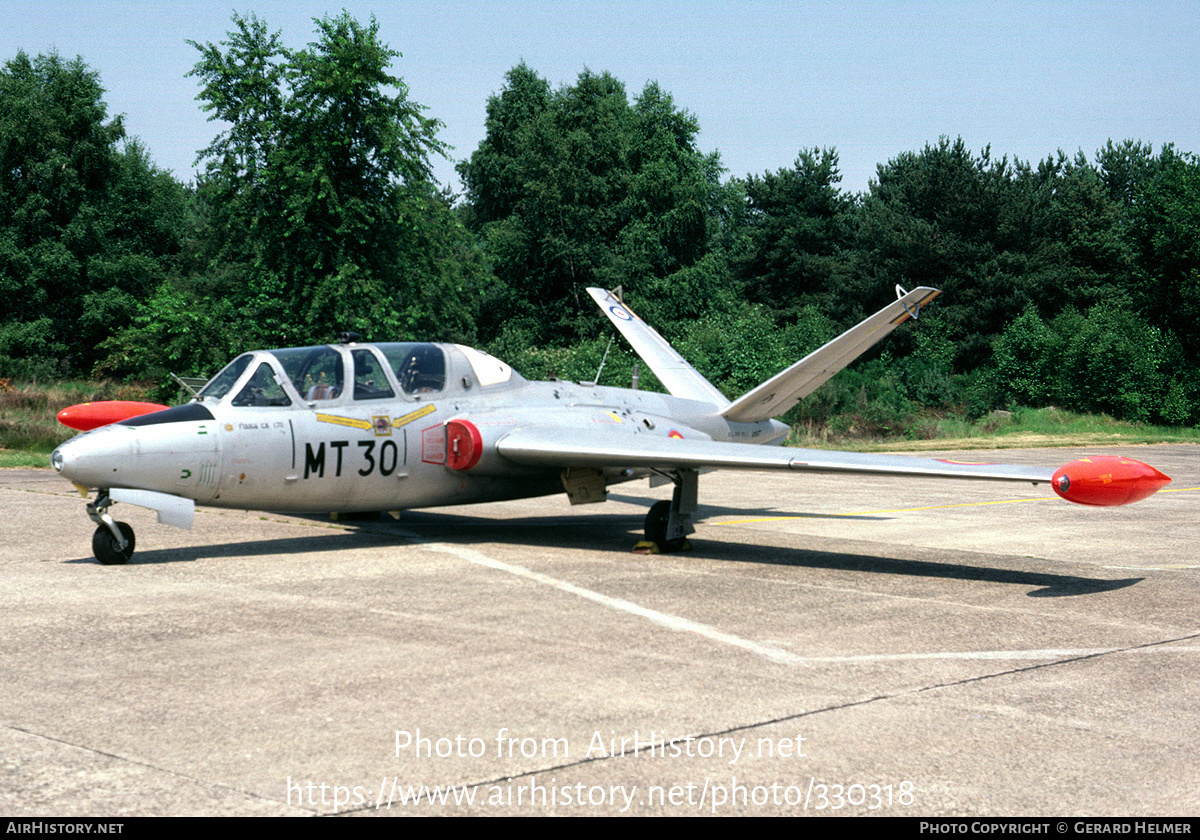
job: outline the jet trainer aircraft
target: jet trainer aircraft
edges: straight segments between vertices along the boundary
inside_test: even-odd
[[[92,547],[101,564],[127,563],[135,548],[134,530],[108,513],[113,503],[124,502],[156,510],[159,522],[190,529],[195,505],[302,512],[389,511],[540,496],[565,491],[572,505],[605,501],[608,485],[643,477],[674,484],[673,498],[653,504],[645,520],[647,548],[668,551],[684,546],[698,502],[698,475],[712,469],[785,470],[839,474],[876,474],[1049,483],[1060,497],[1083,504],[1118,505],[1147,497],[1171,479],[1139,461],[1109,456],[1081,459],[1058,469],[957,463],[940,459],[799,449],[781,446],[789,427],[775,419],[933,299],[939,291],[925,286],[906,293],[897,286],[897,300],[731,403],[616,296],[599,288],[588,292],[662,382],[669,394],[560,381],[528,382],[507,364],[478,350],[456,344],[342,342],[332,345],[246,352],[227,365],[187,404],[155,411],[155,406],[104,404],[72,407],[76,428],[88,428],[126,410],[126,418],[74,437],[53,451],[51,465],[85,494],[97,490],[86,511],[97,524]]]

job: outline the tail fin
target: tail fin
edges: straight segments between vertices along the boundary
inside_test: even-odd
[[[647,363],[658,378],[672,395],[706,402],[721,407],[728,405],[728,399],[677,353],[663,337],[643,321],[625,304],[608,291],[600,288],[588,288],[589,293],[642,359]]]
[[[720,413],[728,420],[738,422],[759,422],[782,414],[827,381],[835,374],[909,318],[918,316],[920,308],[940,294],[940,290],[929,287],[919,287],[907,293],[897,285],[898,299],[807,356],[726,406]]]

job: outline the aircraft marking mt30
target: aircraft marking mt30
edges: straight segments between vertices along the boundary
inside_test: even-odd
[[[1149,496],[1171,479],[1139,461],[1109,456],[1075,461],[1055,471],[1038,467],[961,464],[930,458],[782,448],[789,427],[775,419],[934,298],[939,291],[925,286],[906,293],[897,288],[899,299],[731,403],[611,292],[590,288],[589,293],[666,387],[670,394],[558,381],[529,382],[496,358],[462,345],[421,343],[355,343],[248,352],[231,361],[187,404],[149,413],[132,406],[128,418],[81,434],[62,444],[51,456],[52,467],[82,490],[98,490],[86,512],[97,524],[92,550],[102,564],[123,564],[133,555],[133,528],[107,513],[115,501],[156,509],[160,522],[190,529],[195,505],[302,512],[360,512],[441,506],[547,495],[565,490],[572,504],[604,501],[608,485],[647,476],[674,483],[673,499],[656,503],[645,518],[646,540],[662,550],[681,548],[697,508],[699,471],[713,469],[770,469],[839,474],[878,474],[1049,483],[1064,499],[1092,505],[1123,504]],[[88,420],[86,405],[74,414]]]

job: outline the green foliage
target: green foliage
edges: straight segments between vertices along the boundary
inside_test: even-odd
[[[913,437],[916,421],[915,406],[905,395],[898,372],[885,359],[875,359],[843,371],[824,387],[830,392],[823,396],[826,419],[833,434],[840,436],[875,439],[898,436]]]
[[[618,335],[607,333],[579,342],[568,347],[538,347],[531,343],[529,334],[516,325],[509,324],[487,349],[494,355],[507,361],[526,378],[537,380],[557,380],[590,382],[615,387],[631,387],[635,364],[638,368],[639,386],[642,390],[662,391],[661,384]]]
[[[629,292],[625,297],[639,315],[669,340],[682,339],[699,321],[738,310],[744,305],[728,282],[728,266],[720,253],[709,253],[691,265],[680,269],[667,277],[648,277],[638,290]]]
[[[992,391],[987,405],[1061,406],[1075,411],[1105,413],[1124,421],[1181,424],[1193,423],[1200,409],[1194,364],[1187,363],[1184,349],[1177,337],[1151,326],[1125,304],[1105,303],[1092,308],[1085,316],[1067,309],[1047,324],[1033,309],[1025,310],[995,343],[995,368],[988,373]]]
[[[1064,345],[1064,340],[1044,323],[1034,308],[1030,307],[1014,320],[997,341],[994,348],[996,400],[1001,405],[1012,403],[1033,407],[1042,407],[1056,400],[1059,394]]]
[[[89,371],[98,357],[97,346],[117,325],[127,323],[140,300],[170,271],[181,247],[185,200],[183,190],[170,176],[154,168],[139,143],[123,143],[124,131],[120,118],[108,120],[99,77],[79,59],[68,62],[53,54],[31,59],[21,52],[0,70],[0,376],[23,376]]]
[[[552,92],[548,84],[523,64],[508,72],[506,89],[488,101],[487,137],[469,159],[458,166],[467,190],[464,217],[482,239],[498,282],[486,300],[480,332],[487,339],[500,335],[511,322],[518,322],[535,343],[564,343],[586,335],[594,329],[590,313],[581,320],[580,313],[591,304],[583,291],[587,286],[624,287],[634,299],[656,296],[671,277],[696,265],[709,252],[719,195],[719,157],[700,153],[695,144],[699,124],[653,82],[630,104],[623,84],[608,74],[581,73],[576,83]],[[707,286],[708,271],[683,277],[689,284]],[[525,317],[533,306],[539,313],[536,323]]]
[[[63,347],[55,342],[55,324],[51,318],[43,317],[30,320],[10,320],[0,324],[0,373],[7,377],[35,380],[52,378],[60,373],[57,358]]]
[[[1131,237],[1138,256],[1134,299],[1152,323],[1175,334],[1187,346],[1195,348],[1200,342],[1200,158],[1190,154],[1178,154],[1170,147],[1165,147],[1153,166],[1151,175],[1133,186],[1134,202],[1130,210]]]
[[[961,143],[944,138],[920,152],[904,154],[879,169],[879,178],[862,204],[854,266],[858,285],[881,299],[893,285],[932,285],[944,291],[938,307],[945,317],[951,340],[957,345],[955,369],[971,370],[987,363],[991,344],[1014,315],[1032,305],[1049,317],[1070,306],[1084,311],[1102,300],[1123,298],[1130,282],[1131,254],[1124,237],[1120,208],[1096,168],[1081,156],[1072,162],[1060,154],[1033,168],[1026,164],[992,159],[987,148],[976,158]]]
[[[836,187],[841,178],[835,150],[801,150],[793,168],[748,178],[743,184],[746,211],[742,223],[743,248],[734,259],[734,269],[747,299],[768,307],[782,320],[790,319],[806,303],[828,308],[831,293],[845,282],[853,230],[853,202]]]
[[[731,399],[739,396],[782,370],[829,340],[834,332],[829,319],[812,307],[803,308],[793,323],[778,329],[770,314],[763,307],[743,304],[724,311],[716,312],[692,322],[676,343],[676,348],[702,374]]]
[[[1157,369],[1160,356],[1158,336],[1132,313],[1112,307],[1100,306],[1091,311],[1082,328],[1068,340],[1064,356],[1064,393],[1069,406],[1078,410],[1107,413],[1119,419],[1146,421],[1150,419],[1162,395],[1162,383]]]
[[[237,322],[238,316],[227,299],[197,296],[193,289],[166,281],[140,306],[131,326],[121,330],[100,345],[107,357],[97,366],[97,375],[117,378],[149,380],[159,384],[153,397],[163,401],[171,399],[178,390],[170,373],[182,376],[212,376],[236,354],[256,346],[256,336],[244,336],[228,329],[228,325]]]
[[[215,321],[232,316],[240,339],[266,345],[299,344],[331,340],[338,331],[354,330],[371,339],[469,338],[474,327],[476,291],[484,272],[467,233],[431,180],[430,156],[445,152],[436,132],[441,124],[408,99],[405,84],[388,69],[399,53],[378,41],[376,20],[364,25],[344,14],[315,21],[318,39],[301,51],[288,50],[257,17],[233,16],[236,28],[222,44],[194,44],[202,55],[193,72],[202,82],[201,98],[213,117],[231,125],[200,155],[208,166],[198,185],[201,224],[205,232],[199,266],[162,300],[182,292],[190,301],[189,311],[208,312]],[[215,311],[201,302],[215,291],[230,311]],[[150,328],[158,314],[149,308],[141,313],[138,330]],[[139,339],[136,330],[120,342],[128,347]]]

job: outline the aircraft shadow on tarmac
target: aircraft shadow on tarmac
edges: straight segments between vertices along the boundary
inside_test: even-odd
[[[882,521],[894,518],[883,514],[847,514],[786,511],[775,508],[749,509],[745,507],[724,506],[707,503],[701,503],[695,518],[697,522],[717,516],[730,516],[745,519],[781,517],[797,519],[806,518],[831,519],[840,519],[850,521]],[[656,500],[648,497],[626,496],[609,492],[608,500],[630,503],[648,508]]]
[[[228,557],[248,557],[346,551],[353,548],[413,545],[413,533],[421,535],[419,541],[464,544],[502,542],[546,549],[556,548],[611,553],[615,559],[626,555],[640,537],[641,518],[627,513],[563,514],[495,519],[423,510],[405,512],[399,522],[376,516],[337,522],[351,531],[241,542],[140,551],[129,565],[195,561]],[[1133,586],[1145,578],[1111,580],[951,562],[937,562],[882,556],[721,541],[711,529],[703,529],[703,535],[693,541],[693,550],[676,556],[745,563],[982,582],[1034,587],[1029,597],[1056,597],[1098,594]],[[697,520],[732,513],[747,517],[782,515],[777,511],[751,511],[701,505]],[[91,557],[67,562],[92,563]],[[397,563],[403,563],[403,554],[397,554]]]

